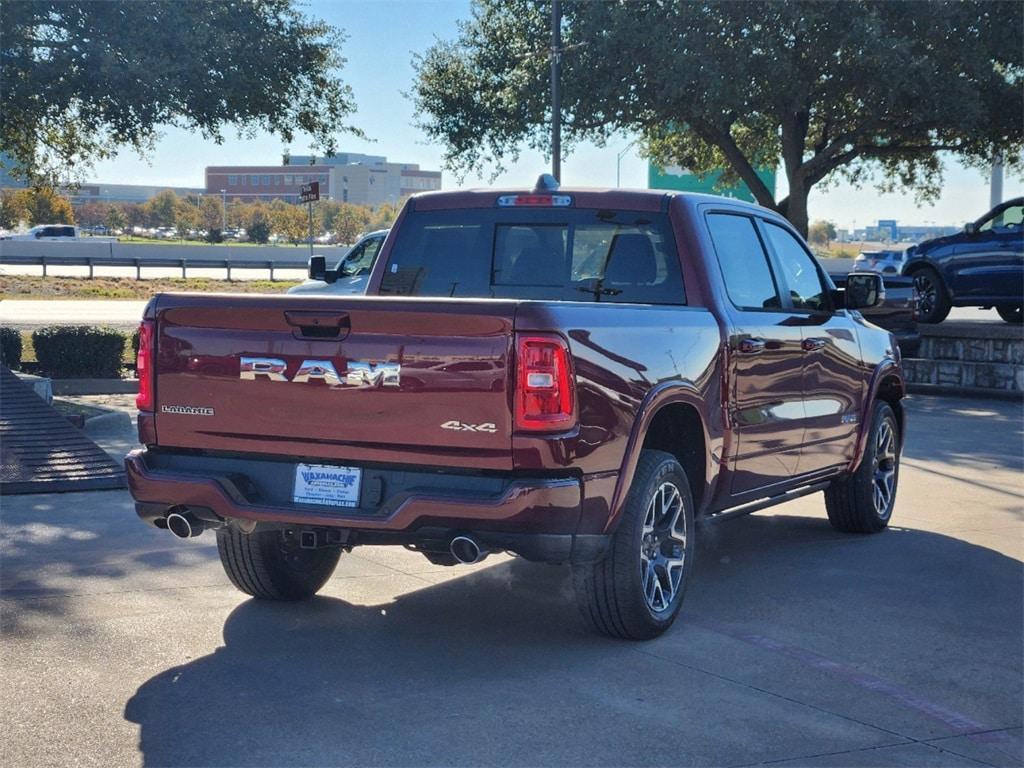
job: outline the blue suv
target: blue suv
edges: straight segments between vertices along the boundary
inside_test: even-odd
[[[961,233],[925,241],[907,250],[902,274],[913,277],[919,296],[918,321],[926,323],[937,323],[945,319],[953,306],[994,307],[1005,322],[1021,324],[1024,295],[1024,198],[1015,198],[997,206],[975,222],[967,224]]]

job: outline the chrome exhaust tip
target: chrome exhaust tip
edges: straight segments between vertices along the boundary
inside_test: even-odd
[[[450,551],[453,557],[459,562],[463,564],[473,564],[478,563],[487,557],[489,553],[486,549],[482,549],[479,545],[473,538],[466,536],[458,536],[453,538],[450,544]]]
[[[166,527],[174,535],[179,538],[185,539],[197,536],[201,534],[205,527],[205,523],[201,520],[197,518],[190,512],[180,513],[176,512],[167,516],[166,521]]]

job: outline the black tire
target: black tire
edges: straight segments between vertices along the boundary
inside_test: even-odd
[[[890,521],[898,487],[900,448],[899,425],[890,404],[879,401],[875,406],[865,453],[857,470],[847,477],[833,481],[825,491],[826,508],[831,526],[840,531],[854,533],[876,533],[885,529]]]
[[[996,310],[1000,317],[1006,322],[1012,324],[1022,324],[1022,304],[1003,304],[996,306]]]
[[[335,568],[341,553],[340,548],[301,549],[295,537],[278,530],[257,531],[250,534],[243,533],[232,527],[217,530],[217,541],[220,558],[227,576],[239,590],[256,598],[284,601],[295,601],[311,597],[327,582]]]
[[[576,599],[585,620],[599,633],[617,638],[643,640],[655,638],[671,626],[679,612],[693,567],[695,537],[692,495],[685,472],[672,455],[662,451],[644,450],[641,454],[619,523],[604,559],[595,563],[575,564],[573,570]],[[656,505],[666,509],[664,516],[658,518]],[[658,500],[656,495],[668,487],[673,488]],[[678,523],[682,522],[682,540],[680,544]],[[653,510],[653,526],[648,525]],[[655,588],[651,579],[658,581]]]
[[[918,321],[922,323],[933,324],[942,322],[948,315],[952,306],[948,292],[939,274],[930,267],[923,267],[913,272],[912,276],[918,295]]]

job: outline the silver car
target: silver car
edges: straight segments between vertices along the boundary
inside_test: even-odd
[[[313,256],[309,266],[309,278],[301,284],[288,289],[288,294],[317,294],[344,295],[363,294],[366,289],[370,272],[389,230],[385,229],[365,234],[356,243],[339,261],[333,270],[325,270],[324,256]]]

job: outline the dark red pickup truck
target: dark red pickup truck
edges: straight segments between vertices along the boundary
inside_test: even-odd
[[[139,516],[184,538],[214,528],[224,569],[238,589],[264,599],[299,599],[315,593],[328,579],[341,553],[362,544],[404,544],[436,563],[474,562],[499,549],[539,561],[571,563],[582,612],[600,632],[647,639],[667,629],[678,613],[694,562],[695,520],[750,512],[822,490],[830,521],[842,531],[875,532],[886,527],[893,509],[903,431],[903,379],[895,340],[854,311],[882,300],[879,276],[855,273],[837,290],[786,221],[763,208],[716,197],[655,192],[558,189],[549,177],[533,191],[482,191],[426,194],[410,199],[388,237],[363,297],[161,294],[145,310],[138,364],[141,449],[125,459]]]

